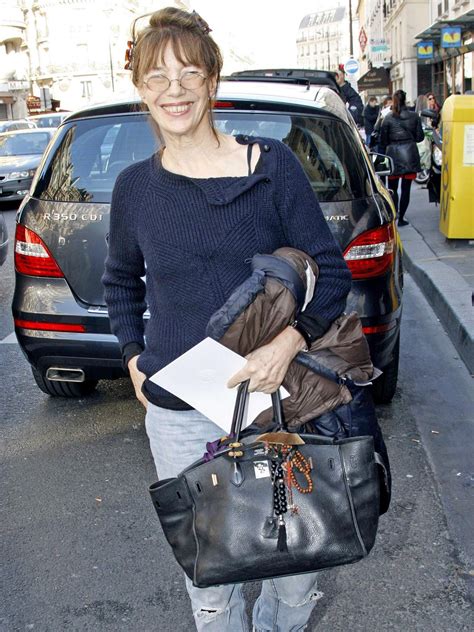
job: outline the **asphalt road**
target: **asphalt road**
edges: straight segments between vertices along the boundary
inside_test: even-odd
[[[191,632],[194,628],[181,574],[163,538],[146,489],[156,479],[143,426],[143,410],[135,400],[128,380],[100,383],[97,393],[86,399],[74,401],[48,398],[35,387],[27,363],[13,340],[9,306],[13,287],[12,252],[0,272],[0,376],[2,495],[0,522],[1,560],[0,631]],[[321,573],[320,589],[325,593],[311,619],[309,631],[395,631],[458,632],[474,629],[469,587],[474,571],[469,531],[473,524],[472,483],[467,466],[472,449],[472,380],[420,292],[407,275],[402,340],[400,387],[393,403],[378,410],[391,458],[394,478],[394,496],[390,511],[381,518],[377,542],[369,557],[355,565]],[[246,586],[250,606],[258,589],[258,583]],[[8,213],[9,224],[13,224],[13,211]]]

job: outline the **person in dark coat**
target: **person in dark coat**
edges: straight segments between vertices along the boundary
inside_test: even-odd
[[[417,174],[421,169],[420,158],[417,143],[424,139],[424,135],[420,117],[414,112],[408,110],[406,106],[406,94],[402,89],[394,92],[392,108],[383,121],[380,134],[380,147],[382,152],[390,156],[394,163],[394,170],[392,175],[388,177],[388,185],[393,197],[398,217],[398,226],[404,226],[410,223],[404,219],[410,200],[411,185]],[[401,194],[399,199],[398,188],[401,180]]]
[[[370,137],[372,133],[379,114],[380,108],[377,102],[377,97],[370,97],[368,103],[364,108],[363,113],[364,126],[366,137],[366,144],[369,145]]]
[[[350,112],[356,124],[359,126],[363,126],[363,119],[362,115],[363,111],[363,103],[360,96],[345,79],[345,73],[343,69],[339,68],[336,72],[336,80],[340,88],[341,94],[343,99],[347,105]]]

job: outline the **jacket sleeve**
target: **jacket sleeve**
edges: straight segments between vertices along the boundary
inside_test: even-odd
[[[133,196],[129,193],[133,189],[129,180],[124,172],[117,180],[112,195],[110,215],[110,227],[108,243],[109,249],[105,264],[105,271],[102,278],[102,282],[105,288],[104,296],[108,309],[112,333],[117,336],[123,353],[125,347],[132,342],[144,349],[144,329],[143,314],[146,309],[145,295],[146,291],[145,284],[141,277],[145,274],[144,260],[136,236],[136,216],[129,210],[140,207],[131,201]]]
[[[416,143],[423,141],[424,139],[424,134],[420,116],[416,115],[415,139]]]
[[[351,276],[339,247],[331,233],[315,194],[301,165],[293,152],[282,143],[277,143],[278,154],[276,181],[276,200],[285,241],[285,245],[299,249],[313,257],[319,268],[319,276],[314,297],[305,310],[306,315],[327,320],[331,322],[341,314],[345,308],[346,298],[351,286]]]
[[[362,115],[364,107],[360,95],[354,90],[350,84],[346,82],[342,88],[342,92],[345,100],[349,107],[349,111],[358,125],[362,125]]]

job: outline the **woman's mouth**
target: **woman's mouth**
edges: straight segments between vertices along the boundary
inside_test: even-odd
[[[186,102],[188,103],[170,104],[165,104],[161,106],[167,113],[173,116],[178,116],[187,113],[190,109],[192,105],[192,102]]]

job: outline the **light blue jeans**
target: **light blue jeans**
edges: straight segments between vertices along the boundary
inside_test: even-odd
[[[197,411],[174,411],[161,408],[149,403],[145,423],[150,445],[159,479],[174,477],[183,469],[201,457],[205,451],[205,442],[215,440],[223,435],[224,431]],[[305,574],[297,576],[262,581],[262,592],[255,603],[253,611],[253,629],[257,632],[297,632],[303,630],[317,601],[323,596],[317,589],[317,574]],[[241,584],[217,586],[203,589],[194,587],[186,576],[186,587],[191,600],[194,618],[198,632],[245,632],[249,630]]]

